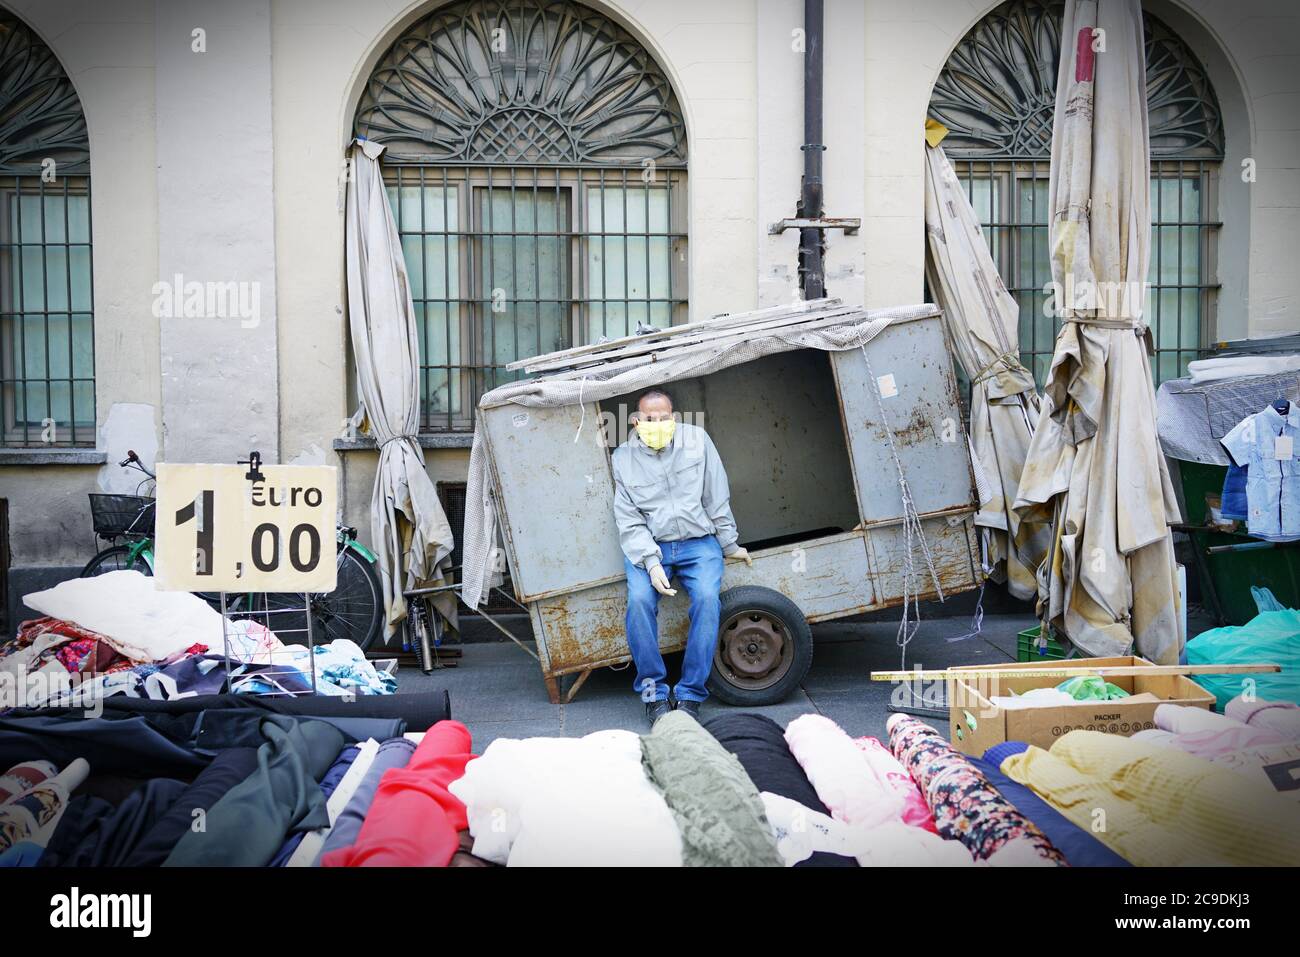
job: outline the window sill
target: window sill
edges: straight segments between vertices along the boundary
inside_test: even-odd
[[[91,448],[30,448],[0,447],[0,466],[80,465],[103,465],[107,463],[107,452]]]
[[[473,433],[428,433],[419,435],[418,440],[421,447],[426,449],[471,448],[473,441]],[[379,447],[373,438],[366,437],[355,438],[335,438],[331,446],[335,452],[374,451]]]

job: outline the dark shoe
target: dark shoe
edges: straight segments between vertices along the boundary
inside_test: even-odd
[[[676,710],[685,712],[698,721],[701,704],[700,702],[689,700],[678,700],[676,704]]]
[[[646,716],[648,722],[652,729],[657,720],[672,710],[667,700],[655,700],[646,703]]]

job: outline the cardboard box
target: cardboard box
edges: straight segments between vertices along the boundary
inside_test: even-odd
[[[1185,675],[1130,675],[1105,678],[1132,695],[1152,693],[1159,701],[1133,702],[1124,699],[1102,702],[1077,702],[1070,705],[1008,709],[995,706],[988,698],[1024,693],[1032,689],[1058,686],[1069,677],[1061,671],[1085,671],[1099,667],[1152,665],[1140,657],[1127,656],[1108,658],[1086,658],[1035,664],[1014,663],[992,666],[967,666],[947,669],[951,671],[1014,672],[1017,677],[972,676],[971,680],[951,679],[947,682],[950,740],[955,748],[965,754],[979,756],[990,746],[1009,740],[1022,741],[1047,749],[1060,737],[1073,730],[1095,730],[1124,735],[1155,727],[1154,714],[1157,705],[1167,703],[1212,709],[1215,697]]]

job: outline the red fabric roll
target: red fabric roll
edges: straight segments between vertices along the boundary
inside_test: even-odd
[[[387,866],[446,867],[459,846],[458,832],[468,827],[465,806],[446,787],[462,776],[469,761],[476,757],[470,753],[471,734],[463,723],[447,720],[437,722],[425,735],[406,766],[385,771],[354,845],[327,853],[322,859],[322,866]]]

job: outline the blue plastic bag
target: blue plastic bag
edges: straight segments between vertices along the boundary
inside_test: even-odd
[[[1228,626],[1207,631],[1186,643],[1187,664],[1277,663],[1283,670],[1279,673],[1216,675],[1193,675],[1193,679],[1216,697],[1219,712],[1233,698],[1251,688],[1256,699],[1300,703],[1300,610],[1263,611],[1244,626]]]

